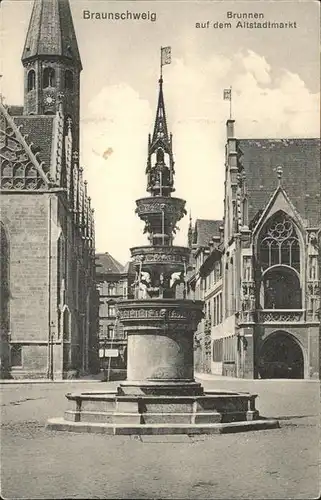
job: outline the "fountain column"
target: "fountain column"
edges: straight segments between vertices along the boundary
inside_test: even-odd
[[[186,214],[185,200],[173,197],[174,185],[174,163],[172,147],[172,136],[168,134],[163,93],[163,82],[162,77],[159,81],[159,96],[153,135],[149,137],[147,167],[147,189],[149,196],[136,201],[136,214],[146,223],[144,232],[148,234],[149,245],[132,248],[131,253],[136,271],[135,292],[135,299],[119,302],[119,317],[128,336],[127,359],[127,380],[120,385],[120,390],[126,393],[159,393],[202,394],[201,385],[194,382],[193,361],[193,335],[202,316],[203,302],[186,299],[186,271],[190,250],[186,247],[174,246],[173,241],[178,221]]]

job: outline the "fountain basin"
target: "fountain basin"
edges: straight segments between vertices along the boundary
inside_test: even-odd
[[[47,428],[54,430],[67,430],[77,432],[93,432],[115,434],[181,434],[218,433],[275,428],[280,427],[275,419],[263,419],[259,417],[259,413],[255,408],[256,394],[230,392],[226,391],[211,391],[200,396],[173,396],[123,395],[118,392],[92,393],[75,393],[66,395],[70,406],[66,411],[63,419],[50,419],[47,424]]]

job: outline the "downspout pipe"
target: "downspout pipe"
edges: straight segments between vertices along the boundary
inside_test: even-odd
[[[49,195],[49,199],[48,222],[48,342],[47,365],[47,378],[53,380],[53,353],[52,349],[51,322],[51,282],[52,260],[52,251],[51,247],[52,241],[52,227],[51,223],[52,209],[52,201],[50,193]]]

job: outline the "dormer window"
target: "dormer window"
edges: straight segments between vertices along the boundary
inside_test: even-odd
[[[28,92],[34,89],[35,89],[35,72],[34,70],[30,70],[28,73],[27,80],[27,88]]]
[[[55,71],[53,68],[49,67],[48,67],[44,69],[43,76],[43,88],[54,87],[55,85]]]
[[[68,90],[73,90],[73,75],[72,71],[68,70],[66,70],[65,73],[65,88]]]

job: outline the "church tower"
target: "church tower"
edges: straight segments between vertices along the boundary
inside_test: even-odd
[[[79,141],[79,106],[81,61],[70,8],[69,0],[35,0],[21,60],[24,67],[24,115],[55,115],[59,104],[62,103],[64,117],[72,119],[74,132],[74,143],[77,150]]]

